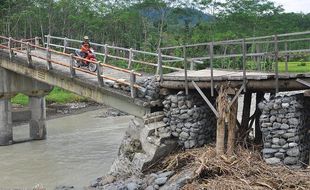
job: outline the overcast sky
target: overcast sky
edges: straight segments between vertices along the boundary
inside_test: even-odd
[[[285,10],[285,12],[295,12],[299,13],[301,12],[306,13],[310,13],[310,0],[271,0],[273,1],[278,5],[283,5],[283,7]]]

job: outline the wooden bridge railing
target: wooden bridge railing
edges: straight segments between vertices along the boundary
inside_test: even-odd
[[[93,47],[97,47],[97,49],[103,49],[100,51],[95,51],[96,55],[104,56],[104,60],[110,58],[127,62],[127,68],[130,69],[134,68],[134,64],[136,63],[156,68],[156,74],[160,73],[159,72],[159,60],[161,60],[161,67],[173,71],[180,71],[184,69],[162,64],[165,63],[169,63],[177,61],[183,61],[183,58],[175,56],[164,55],[160,53],[160,51],[156,52],[156,53],[139,50],[136,50],[132,48],[126,48],[108,45],[109,44],[103,44],[91,42],[90,43]],[[68,50],[75,50],[79,49],[80,45],[83,41],[79,40],[53,36],[49,35],[45,35],[45,41],[44,45],[47,47],[53,47],[62,49],[64,53]],[[115,51],[121,52],[122,56],[111,53]],[[147,60],[143,59],[140,58],[144,58],[147,57]]]
[[[28,66],[31,67],[33,66],[32,56],[33,57],[46,61],[47,66],[48,70],[54,69],[53,68],[52,64],[57,64],[69,68],[70,70],[71,77],[76,77],[76,70],[85,73],[95,76],[97,76],[99,85],[101,86],[105,85],[103,79],[108,79],[120,83],[124,85],[130,86],[131,97],[134,98],[136,97],[136,89],[145,90],[143,87],[139,86],[136,82],[136,76],[142,76],[142,74],[129,69],[125,69],[107,64],[105,62],[95,61],[88,60],[74,55],[62,52],[57,51],[49,48],[50,47],[44,47],[40,46],[38,42],[38,38],[33,39],[25,41],[26,40],[16,40],[10,37],[0,36],[0,40],[2,43],[0,45],[0,49],[4,49],[8,50],[9,56],[11,60],[15,56],[15,52],[26,55]],[[103,67],[104,67],[123,72],[129,74],[130,81],[125,81],[115,78],[108,76],[103,75],[102,71]],[[91,72],[74,66],[73,61],[78,60],[87,61],[98,65],[97,73]],[[51,58],[51,53],[62,55],[70,58],[70,63],[69,65],[63,62],[57,61]],[[41,56],[36,54],[32,52],[32,49],[39,49],[46,52],[46,56]],[[13,46],[13,44],[18,44],[20,47]],[[35,44],[31,43],[34,40]],[[7,41],[3,43],[2,41]]]
[[[302,55],[310,56],[310,31],[306,31],[304,32],[300,32],[267,36],[255,37],[242,39],[211,42],[177,46],[161,48],[161,51],[166,53],[173,52],[183,52],[184,64],[183,64],[185,80],[185,90],[188,94],[188,82],[187,77],[188,63],[190,63],[190,70],[194,70],[196,61],[204,62],[208,62],[211,73],[210,79],[211,85],[211,95],[214,96],[214,78],[213,74],[214,69],[225,69],[236,70],[236,68],[230,68],[230,64],[224,64],[231,62],[237,62],[239,57],[241,65],[237,70],[241,70],[243,74],[243,81],[244,91],[246,91],[247,71],[259,70],[260,72],[264,70],[261,64],[264,58],[265,71],[274,73],[276,82],[275,91],[278,92],[279,88],[278,82],[279,78],[279,60],[284,58],[285,66],[285,74],[288,75],[288,67],[290,58]],[[249,62],[253,59],[256,64],[256,69],[247,68],[254,65]],[[219,59],[221,62],[219,67],[215,67],[215,64]],[[265,62],[271,62],[271,68],[267,68],[269,67]],[[202,54],[197,54],[197,52],[202,52]]]

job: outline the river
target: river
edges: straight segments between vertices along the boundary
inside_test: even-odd
[[[76,188],[81,188],[88,185],[98,177],[104,175],[109,169],[115,157],[129,121],[133,117],[129,116],[112,117],[106,118],[98,117],[107,110],[97,110],[75,115],[55,119],[47,121],[47,131],[48,135],[46,140],[27,142],[4,147],[0,147],[0,189],[9,188],[30,189],[37,184],[41,184],[48,189],[53,189],[57,186],[62,185],[73,186]],[[14,128],[14,139],[24,138],[29,135],[29,129],[28,125],[23,125]]]

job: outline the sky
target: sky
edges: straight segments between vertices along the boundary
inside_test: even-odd
[[[277,4],[275,5],[283,5],[283,7],[285,10],[285,12],[294,12],[299,13],[301,12],[306,13],[310,13],[310,0],[271,0],[273,1]]]

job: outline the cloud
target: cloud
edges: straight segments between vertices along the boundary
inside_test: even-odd
[[[301,12],[306,13],[310,13],[310,0],[274,0],[272,1],[276,3],[276,5],[283,5],[283,7],[285,10],[285,12],[295,12],[299,13]]]

